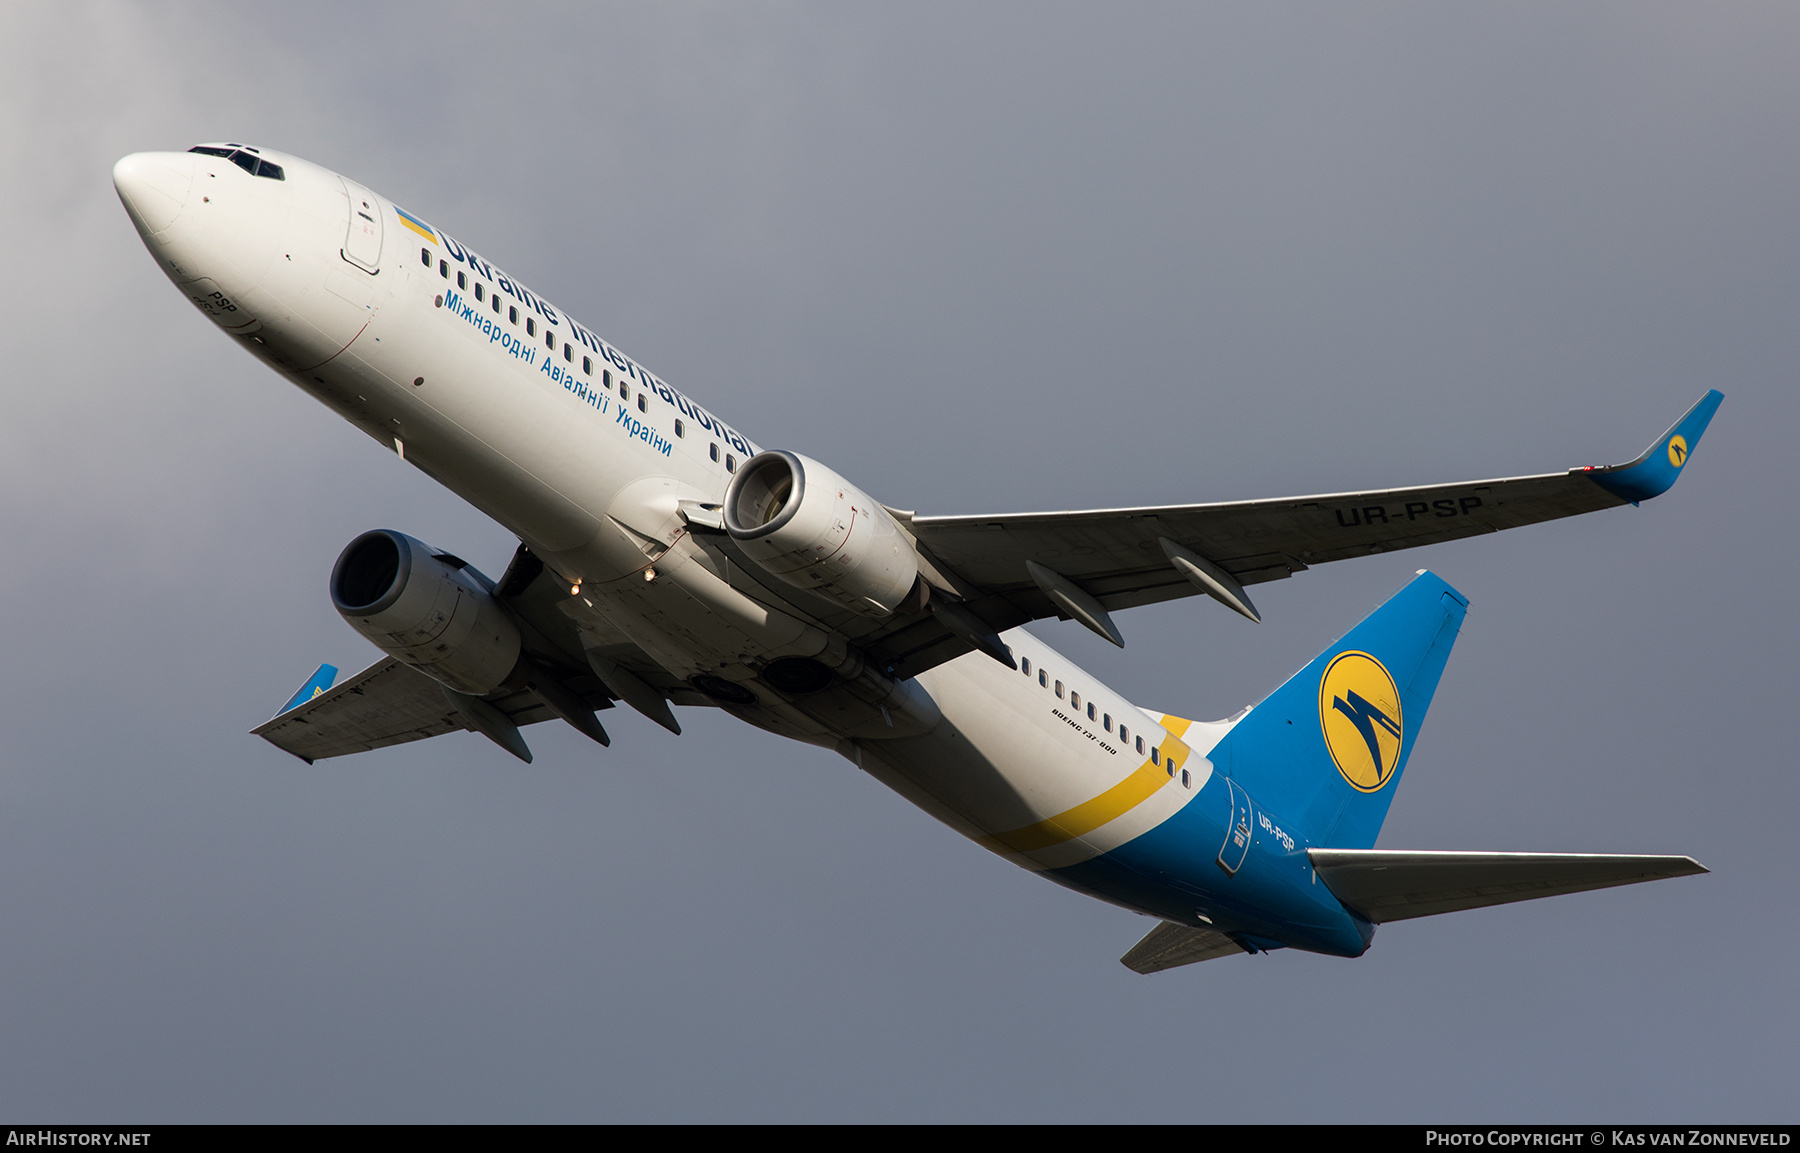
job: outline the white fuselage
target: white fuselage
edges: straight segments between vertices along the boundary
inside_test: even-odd
[[[720,505],[734,468],[759,450],[746,438],[476,254],[353,182],[291,156],[262,151],[285,179],[260,178],[225,158],[191,153],[147,153],[122,160],[114,177],[146,244],[172,281],[248,351],[519,536],[571,590],[564,610],[598,643],[634,646],[679,678],[714,677],[750,685],[762,663],[785,655],[842,661],[844,644],[830,617],[798,609],[693,544],[683,510]],[[934,816],[1029,869],[1055,869],[1095,858],[1153,828],[1198,797],[1212,769],[1204,756],[1230,725],[1202,725],[1141,711],[1027,633],[1004,635],[1025,673],[973,652],[897,685],[815,707],[762,691],[760,703],[731,711],[772,731],[835,749]]]

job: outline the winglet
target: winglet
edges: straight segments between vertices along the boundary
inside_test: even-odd
[[[1583,470],[1596,484],[1634,505],[1662,494],[1672,487],[1723,399],[1723,394],[1716,389],[1709,391],[1673,426],[1638,458],[1626,464]]]
[[[274,715],[279,716],[284,714],[327,690],[332,686],[339,671],[336,667],[329,664],[321,664],[315,672]]]

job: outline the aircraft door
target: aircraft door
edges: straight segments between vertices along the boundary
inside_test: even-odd
[[[341,252],[347,261],[372,274],[379,273],[383,239],[382,214],[378,200],[370,190],[353,181],[341,177],[348,200],[349,216],[346,240]]]
[[[1247,793],[1231,779],[1227,777],[1230,805],[1226,837],[1217,858],[1217,864],[1228,875],[1235,875],[1244,862],[1252,837],[1252,807]]]

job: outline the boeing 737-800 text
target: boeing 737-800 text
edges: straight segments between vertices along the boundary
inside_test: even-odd
[[[181,293],[243,349],[513,532],[522,543],[497,581],[456,556],[386,528],[351,540],[332,570],[329,592],[340,615],[384,656],[343,681],[326,665],[256,734],[308,762],[468,729],[529,762],[521,726],[556,718],[608,745],[598,713],[622,703],[678,733],[672,705],[719,707],[767,731],[829,748],[992,852],[1067,886],[1161,921],[1123,960],[1139,973],[1279,946],[1357,957],[1385,921],[1705,871],[1689,857],[1391,851],[1372,848],[1467,610],[1465,597],[1431,572],[1421,573],[1258,705],[1211,724],[1138,708],[1020,628],[1036,618],[1071,618],[1119,645],[1118,610],[1200,593],[1255,621],[1249,586],[1331,562],[1645,501],[1674,484],[1722,398],[1712,391],[1630,464],[1505,479],[1238,503],[979,516],[924,516],[883,506],[827,465],[789,451],[767,450],[451,236],[350,179],[285,154],[228,142],[119,160],[113,181],[148,250]]]

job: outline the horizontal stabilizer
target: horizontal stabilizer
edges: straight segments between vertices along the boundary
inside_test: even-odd
[[[1684,856],[1311,849],[1309,855],[1318,876],[1341,902],[1373,924],[1557,895],[1708,872],[1694,859]]]
[[[1121,958],[1121,963],[1136,972],[1146,974],[1242,952],[1246,949],[1221,932],[1165,922],[1153,929]]]

